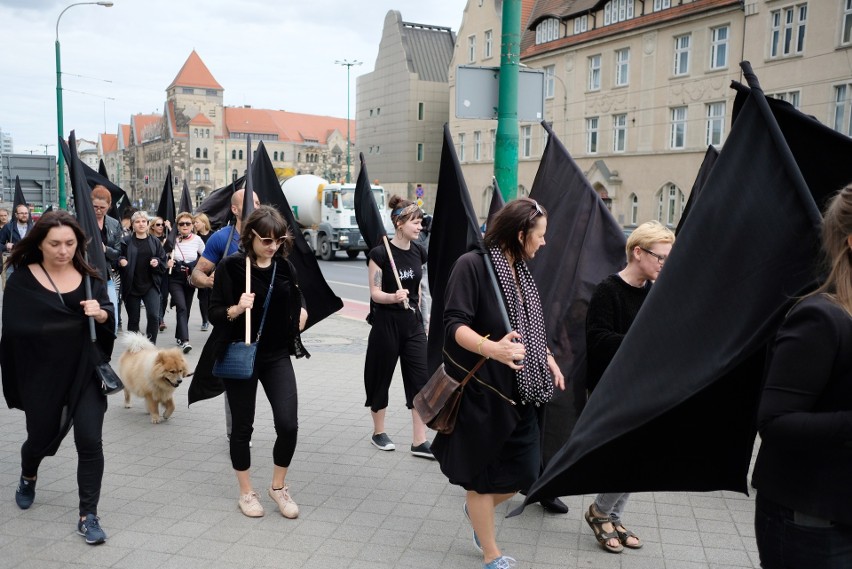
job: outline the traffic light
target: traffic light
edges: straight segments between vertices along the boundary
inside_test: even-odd
[[[148,185],[149,181],[149,176],[147,175],[144,176],[144,181],[145,185]]]

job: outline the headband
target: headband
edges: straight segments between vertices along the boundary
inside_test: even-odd
[[[414,203],[412,203],[407,206],[402,208],[398,208],[392,211],[392,215],[396,216],[400,216],[407,213],[411,213],[420,208]]]

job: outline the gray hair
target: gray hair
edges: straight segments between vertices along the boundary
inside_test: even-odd
[[[134,223],[139,219],[145,219],[147,222],[148,220],[147,214],[143,211],[136,211],[131,217],[131,222]]]

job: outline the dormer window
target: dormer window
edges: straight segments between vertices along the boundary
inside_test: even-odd
[[[634,0],[612,0],[607,2],[604,8],[604,25],[608,25],[618,23],[633,18],[634,14]]]
[[[539,23],[536,28],[536,44],[541,44],[559,39],[560,33],[560,21],[556,18],[549,18]]]
[[[585,32],[588,30],[588,16],[586,15],[575,17],[574,22],[574,34],[577,34]]]

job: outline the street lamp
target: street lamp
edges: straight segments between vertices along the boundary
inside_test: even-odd
[[[96,5],[106,7],[111,7],[115,4],[110,1],[100,1],[96,2],[82,2],[70,4],[60,13],[56,23],[55,57],[56,61],[56,81],[57,115],[58,133],[59,139],[63,139],[64,135],[63,120],[63,103],[62,98],[60,45],[58,32],[59,22],[63,14],[69,9],[75,6],[84,5]],[[58,190],[59,208],[63,210],[67,209],[66,202],[66,191],[64,169],[64,156],[60,148],[58,154]]]
[[[350,171],[351,161],[350,152],[351,148],[350,137],[350,71],[352,66],[360,65],[363,63],[356,60],[350,61],[345,59],[343,60],[336,60],[335,64],[347,67],[347,167],[346,182],[349,183],[351,179]]]

